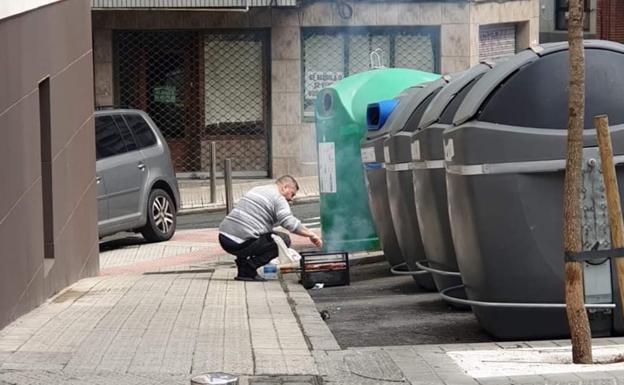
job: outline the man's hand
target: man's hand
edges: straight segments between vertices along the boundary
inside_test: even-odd
[[[309,229],[307,228],[302,224],[301,224],[294,233],[301,236],[308,237],[313,244],[318,247],[321,248],[323,244],[322,240],[319,236]]]
[[[318,235],[314,234],[311,234],[309,238],[310,240],[316,247],[321,248],[323,244],[322,240]]]

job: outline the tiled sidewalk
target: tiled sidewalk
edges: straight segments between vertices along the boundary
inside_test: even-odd
[[[0,331],[0,384],[44,385],[112,384],[116,385],[187,384],[194,375],[211,371],[224,371],[240,375],[242,384],[289,384],[296,385],[332,384],[357,385],[424,384],[437,385],[490,384],[624,384],[624,364],[581,366],[559,364],[535,372],[537,363],[530,360],[544,352],[569,355],[569,341],[550,341],[380,347],[340,349],[307,293],[290,274],[281,281],[245,283],[232,280],[234,269],[225,264],[214,264],[215,272],[104,276],[82,280]],[[600,352],[599,344],[613,351],[624,350],[624,338],[595,339],[595,351]]]
[[[11,383],[29,383],[32,373],[50,372],[63,381],[53,383],[71,383],[71,378],[91,373],[113,378],[159,378],[180,377],[214,371],[223,371],[246,376],[271,375],[317,375],[316,365],[279,281],[246,284],[232,280],[234,269],[220,266],[214,273],[198,273],[151,275],[126,275],[82,280],[32,312],[20,318],[0,332],[0,381]]]
[[[231,261],[214,242],[214,231],[180,231],[175,239],[148,253],[110,250],[101,257],[109,275],[81,280],[0,331],[0,385],[80,385],[85,384],[106,385],[188,384],[193,376],[211,371],[226,371],[241,376],[241,385],[320,385],[385,385],[408,384],[417,385],[510,384],[624,384],[624,363],[584,366],[564,363],[570,357],[569,341],[549,341],[376,347],[341,349],[323,320],[308,293],[297,281],[296,275],[288,274],[280,280],[246,283],[232,280],[235,270]],[[624,351],[624,338],[594,339],[595,356]]]

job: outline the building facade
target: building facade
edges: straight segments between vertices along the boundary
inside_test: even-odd
[[[538,43],[539,0],[481,1],[411,1],[201,0],[197,1],[175,0],[168,2],[167,9],[159,10],[160,2],[153,0],[92,0],[93,12],[95,95],[96,105],[119,105],[145,109],[154,119],[169,142],[178,176],[205,177],[210,167],[210,142],[216,142],[217,165],[219,169],[224,158],[231,158],[235,175],[274,176],[286,173],[302,176],[317,174],[314,116],[315,96],[320,89],[346,76],[377,67],[404,67],[439,73],[448,73],[464,70],[484,59],[494,59]]]
[[[565,41],[568,39],[567,30],[568,0],[540,0],[540,43],[548,42]],[[599,22],[598,9],[599,3],[604,0],[582,0],[584,5],[584,35],[586,39],[593,39],[598,38]]]
[[[17,2],[0,3],[0,85],[0,130],[3,135],[0,146],[0,252],[0,328],[24,313],[32,309],[56,292],[81,278],[97,274],[99,269],[97,225],[93,112],[93,78],[90,3],[80,0],[24,0]]]
[[[624,2],[619,0],[598,0],[596,12],[597,16],[597,37],[601,39],[614,41],[624,43]]]
[[[584,27],[586,39],[598,39],[614,41],[624,43],[624,5],[624,1],[618,0],[584,0]],[[563,41],[567,40],[567,26],[568,0],[540,0],[540,42]]]

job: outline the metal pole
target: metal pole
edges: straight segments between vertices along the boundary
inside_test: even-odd
[[[215,204],[216,200],[216,142],[211,140],[210,147],[211,151],[210,172],[210,202]]]
[[[607,115],[602,115],[594,117],[594,123],[596,128],[602,166],[602,171],[607,201],[607,206],[612,243],[612,249],[620,248],[624,247],[624,222],[620,200],[617,177],[613,157],[613,152],[608,120]],[[616,268],[616,276],[618,281],[620,301],[624,298],[624,262],[622,258],[616,258],[615,262]]]
[[[229,213],[233,208],[234,200],[233,202],[232,182],[231,161],[228,157],[224,161],[224,175],[225,183],[226,205],[226,213]]]

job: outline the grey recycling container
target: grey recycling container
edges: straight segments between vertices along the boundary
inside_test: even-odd
[[[564,309],[549,304],[564,304],[564,265],[562,231],[563,190],[567,129],[568,43],[553,43],[525,50],[487,72],[471,88],[454,115],[454,126],[443,133],[450,224],[458,263],[469,300],[474,301],[472,308],[481,326],[492,335],[501,339],[530,339],[566,337],[569,333]],[[621,196],[624,197],[624,171],[622,164],[624,153],[624,46],[613,42],[585,41],[586,97],[584,143],[584,174],[586,178],[593,172],[589,159],[598,157],[593,117],[602,113],[609,116]],[[616,303],[618,309],[595,309],[589,313],[592,330],[595,335],[619,334],[624,330],[612,263],[607,259],[601,263],[584,264],[586,303]],[[598,223],[606,217],[604,195],[597,184],[583,193],[584,216]],[[610,238],[602,233],[607,226],[603,223],[595,228],[584,228],[583,235],[585,248],[590,248],[598,239],[601,248],[607,248]],[[544,309],[534,304],[548,304]]]
[[[387,123],[390,134],[383,142],[384,161],[389,205],[398,242],[410,271],[416,271],[420,270],[416,263],[427,260],[416,214],[414,199],[414,187],[411,167],[411,133],[416,130],[423,113],[435,95],[448,81],[448,77],[443,77],[427,84],[420,92],[416,93],[402,104],[402,109],[397,108],[391,117],[396,115],[396,119],[390,119]],[[421,270],[420,274],[414,276],[418,284],[428,290],[435,290],[433,279],[430,273]]]
[[[449,83],[437,93],[423,114],[417,130],[411,135],[411,148],[416,214],[428,264],[431,268],[445,273],[432,273],[436,287],[439,291],[462,284],[461,278],[453,273],[458,274],[459,270],[451,236],[446,189],[446,173],[444,167],[444,151],[442,141],[443,131],[451,126],[456,111],[468,92],[480,77],[491,68],[492,64],[483,63],[461,73],[452,76]],[[456,297],[465,298],[464,290],[454,293]],[[465,309],[467,306],[454,305]]]
[[[405,262],[396,235],[388,203],[386,180],[386,171],[383,165],[383,141],[389,135],[388,126],[383,124],[378,128],[380,121],[371,123],[376,127],[369,129],[361,145],[361,156],[365,171],[365,179],[371,212],[385,257],[392,268],[397,268]],[[396,97],[397,107],[411,95],[418,92],[422,88],[422,84],[407,89]],[[380,119],[378,114],[373,120]]]

